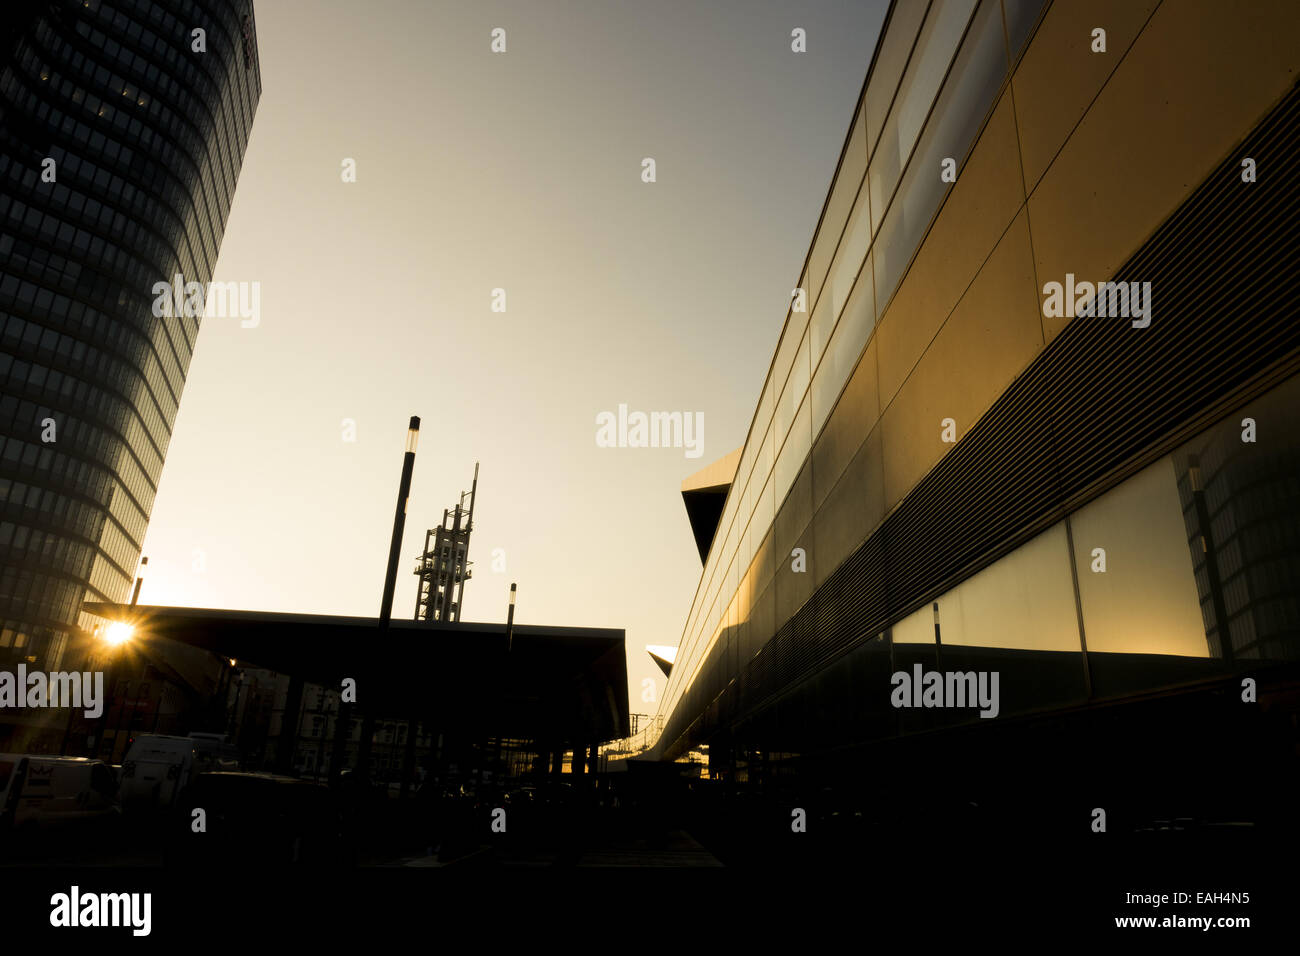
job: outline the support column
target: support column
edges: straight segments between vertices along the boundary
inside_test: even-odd
[[[562,767],[565,750],[561,749],[555,749],[552,753],[552,762],[551,773],[552,777],[557,779],[562,776]]]
[[[282,718],[275,763],[275,771],[279,774],[290,774],[293,768],[293,758],[298,740],[299,721],[305,680],[299,676],[291,676],[288,689],[285,708]]]
[[[343,769],[346,758],[346,746],[350,735],[351,725],[352,705],[340,700],[339,707],[334,724],[334,736],[330,764],[330,782],[337,782]]]
[[[355,771],[360,778],[369,782],[369,763],[374,733],[375,718],[372,713],[362,714],[361,737],[359,742],[357,764]]]
[[[420,722],[413,716],[408,720],[407,737],[403,757],[401,773],[401,783],[399,795],[399,799],[405,799],[408,795],[414,774],[416,743]]]

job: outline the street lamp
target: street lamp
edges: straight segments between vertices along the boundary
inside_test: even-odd
[[[390,544],[390,552],[384,583],[378,627],[378,639],[382,643],[386,637],[389,626],[395,589],[397,571],[421,421],[418,416],[411,416],[405,443],[405,450]],[[368,709],[362,719],[362,736],[358,749],[358,774],[367,776],[374,722],[374,707]],[[344,741],[342,736],[350,717],[350,706],[340,701],[339,717],[336,722],[336,756],[341,764]]]
[[[405,451],[390,545],[390,552],[381,605],[379,624],[381,635],[387,629],[390,619],[400,552],[420,427],[420,417],[411,416],[405,446]]]

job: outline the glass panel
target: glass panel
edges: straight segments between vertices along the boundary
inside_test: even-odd
[[[933,618],[939,630],[938,669],[944,673],[946,693],[943,722],[962,722],[1083,700],[1087,693],[1066,526],[1063,521],[938,598]],[[971,695],[978,690],[978,702]]]
[[[938,176],[943,158],[950,157],[962,162],[982,124],[1005,75],[1003,36],[996,3],[986,3],[978,14],[906,174],[875,247],[877,301],[887,303],[949,186]]]
[[[745,514],[743,506],[743,495],[745,488],[745,484],[751,472],[756,451],[756,443],[752,440],[754,436],[747,436],[746,442],[739,461],[733,483],[742,495],[740,513]]]
[[[1081,652],[1065,525],[1060,523],[938,598],[940,641],[946,647],[950,645]]]
[[[774,493],[775,483],[774,478],[769,478],[765,485],[759,500],[754,519],[764,536],[770,530],[774,521],[775,509],[775,502]]]
[[[1187,443],[1173,455],[1188,549],[1198,585],[1200,607],[1212,656],[1228,655],[1235,661],[1300,659],[1300,484],[1300,377],[1295,377]],[[1247,427],[1260,429],[1259,441],[1242,440]]]
[[[793,319],[787,325],[785,338],[783,338],[775,359],[772,372],[772,378],[775,383],[774,393],[778,398],[773,407],[776,420],[780,420],[780,407],[784,386],[789,374],[795,352],[801,343],[800,333],[795,329]],[[785,422],[788,428],[788,416]]]
[[[1046,0],[1003,0],[1010,54],[1010,61],[1014,63],[1026,41]]]
[[[814,435],[819,432],[844,386],[855,368],[874,326],[875,316],[871,262],[869,257],[860,279],[832,338],[830,346],[817,371],[811,392],[812,430]]]
[[[809,345],[806,337],[801,342],[785,388],[777,405],[774,421],[774,436],[776,447],[780,446],[809,383]]]
[[[725,538],[719,542],[719,558],[720,566],[725,568],[729,560],[732,546],[734,543],[734,539],[729,529]],[[725,573],[723,577],[725,580]]]
[[[834,181],[808,262],[808,277],[814,288],[809,290],[809,303],[814,302],[820,291],[866,170],[866,147],[862,116],[860,111],[846,144],[846,150]]]
[[[750,435],[751,440],[758,435],[762,435],[770,421],[777,387],[775,382],[769,379],[765,385],[763,393],[757,408]]]
[[[827,292],[823,294],[823,300],[830,299],[831,311],[825,324],[824,336],[820,342],[814,343],[817,347],[812,357],[815,365],[831,329],[842,313],[859,274],[871,242],[870,219],[868,208],[867,189],[860,194],[859,201],[841,247],[828,284]],[[814,322],[814,334],[818,331]]]
[[[806,400],[800,408],[785,444],[779,455],[775,472],[775,500],[779,507],[808,455],[811,443],[810,405]]]
[[[769,428],[760,444],[755,466],[755,476],[752,482],[760,488],[765,484],[771,472],[774,462],[774,443],[773,430]]]
[[[764,480],[771,463],[764,465],[764,448],[769,427],[770,419],[766,421],[757,421],[753,426],[748,443],[753,452],[753,462],[750,468],[748,478],[748,492],[750,499],[749,505],[746,509],[747,514],[752,508],[752,499]]]
[[[733,627],[736,622],[736,597],[739,586],[739,561],[735,560],[733,555],[733,559],[730,564],[726,580],[726,593],[729,604],[729,613],[733,615],[730,622]]]
[[[702,604],[706,607],[711,599],[715,583],[714,579],[718,565],[719,557],[716,547],[711,547],[702,577],[703,586],[701,590]]]
[[[975,0],[936,0],[929,15],[877,148],[872,157],[869,178],[874,233],[885,214],[889,200],[936,95],[975,5]]]
[[[1173,461],[1167,456],[1071,516],[1086,639],[1089,653],[1123,653],[1207,657],[1210,653],[1200,607]],[[1105,571],[1093,569],[1101,567],[1095,549],[1104,550]]]
[[[752,481],[747,481],[741,500],[739,513],[741,523],[746,525],[752,512],[753,500],[755,489]]]
[[[794,398],[796,407],[800,402],[808,387],[811,377],[811,369],[808,340],[806,335],[796,356],[787,385],[787,389]]]
[[[810,344],[810,356],[811,364],[816,367],[835,322],[835,317],[831,306],[832,297],[828,288],[826,294],[822,296],[812,314],[808,333]]]
[[[891,18],[887,24],[864,99],[863,113],[866,118],[868,144],[873,147],[880,135],[883,123],[927,8],[924,0],[894,3]]]
[[[727,543],[734,540],[733,531],[735,527],[735,513],[739,505],[733,486],[732,493],[728,494],[726,503],[715,533],[715,539],[714,546],[720,548],[720,559],[725,562],[727,554]]]

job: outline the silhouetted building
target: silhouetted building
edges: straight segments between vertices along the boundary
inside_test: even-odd
[[[236,662],[205,699],[226,712],[226,721],[213,722],[202,706],[194,708],[179,732],[224,730],[238,744],[246,767],[319,776],[349,767],[394,787],[428,778],[445,787],[490,783],[531,773],[560,773],[565,763],[578,774],[594,763],[599,744],[628,736],[629,722],[624,631],[612,629],[516,625],[508,642],[504,624],[393,620],[383,633],[394,649],[392,658],[360,653],[380,632],[377,619],[232,610],[135,606],[89,602],[85,610],[107,621],[132,621],[137,629],[130,648],[136,653],[171,660],[193,655]],[[374,736],[368,749],[360,746],[366,714],[373,718]],[[340,718],[340,692],[348,681],[355,696]],[[366,767],[357,767],[363,750],[369,753]]]

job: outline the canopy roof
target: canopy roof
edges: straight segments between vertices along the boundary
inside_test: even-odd
[[[412,715],[481,736],[515,737],[585,745],[628,736],[629,726],[624,630],[515,624],[508,648],[504,624],[392,621],[382,635],[377,618],[235,610],[86,603],[83,610],[109,621],[122,621],[134,625],[133,641],[160,642],[173,641],[238,661],[241,666],[260,667],[336,688],[345,677],[357,680],[357,706],[383,716],[404,717]]]

